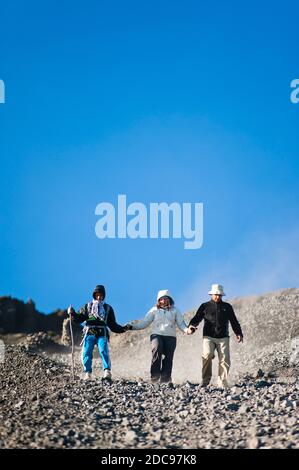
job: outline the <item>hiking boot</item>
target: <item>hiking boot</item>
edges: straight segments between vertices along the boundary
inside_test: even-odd
[[[112,379],[111,371],[109,369],[105,369],[104,372],[103,379],[109,381],[113,380]]]
[[[151,376],[151,382],[152,384],[156,384],[159,383],[160,379],[160,376],[158,375],[156,376]]]
[[[84,380],[87,381],[91,380],[92,378],[92,373],[90,372],[86,372],[84,376]]]
[[[209,383],[201,383],[200,388],[207,388],[209,385]]]
[[[161,377],[160,382],[165,384],[165,383],[167,384],[171,382],[172,382],[172,381],[171,377]]]

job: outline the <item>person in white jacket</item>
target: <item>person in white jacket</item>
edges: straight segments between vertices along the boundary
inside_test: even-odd
[[[150,373],[153,384],[157,382],[166,383],[172,381],[171,377],[172,371],[174,353],[176,348],[176,326],[185,333],[187,333],[188,328],[184,321],[182,314],[174,305],[173,298],[168,290],[159,290],[157,298],[157,304],[149,310],[144,319],[137,322],[126,325],[127,329],[138,330],[146,328],[152,323],[152,331],[150,336],[152,351],[152,357]]]

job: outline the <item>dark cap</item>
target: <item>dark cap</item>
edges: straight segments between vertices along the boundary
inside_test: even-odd
[[[94,288],[93,295],[94,300],[95,298],[95,294],[97,293],[101,293],[103,296],[103,301],[105,298],[106,294],[105,287],[102,285],[98,285]]]

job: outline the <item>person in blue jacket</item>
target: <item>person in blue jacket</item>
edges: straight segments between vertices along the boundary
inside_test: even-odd
[[[82,342],[83,346],[82,353],[82,361],[85,374],[85,380],[92,379],[92,369],[93,351],[96,344],[98,347],[104,371],[104,379],[111,380],[111,364],[109,352],[109,329],[115,333],[124,333],[128,328],[120,325],[116,322],[114,310],[111,305],[104,302],[106,295],[105,287],[102,285],[97,285],[93,292],[93,300],[87,303],[77,312],[69,306],[68,313],[76,323],[81,323],[85,322],[84,335]]]

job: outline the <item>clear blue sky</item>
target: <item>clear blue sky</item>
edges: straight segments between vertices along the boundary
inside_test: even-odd
[[[141,317],[154,304],[157,289],[171,289],[180,309],[184,311],[205,301],[211,284],[223,282],[228,298],[298,286],[298,242],[299,106],[290,102],[290,81],[299,77],[299,56],[298,2],[180,1],[118,1],[56,2],[18,1],[1,3],[0,58],[0,77],[6,84],[6,103],[0,105],[0,224],[0,295],[10,295],[25,300],[32,297],[39,310],[47,313],[72,303],[76,308],[88,300],[95,284],[104,283],[107,289],[107,301],[113,305],[120,322]],[[126,194],[129,202],[204,202],[204,244],[200,250],[183,250],[183,240],[99,240],[95,235],[95,206],[104,201],[116,204],[117,194]]]

